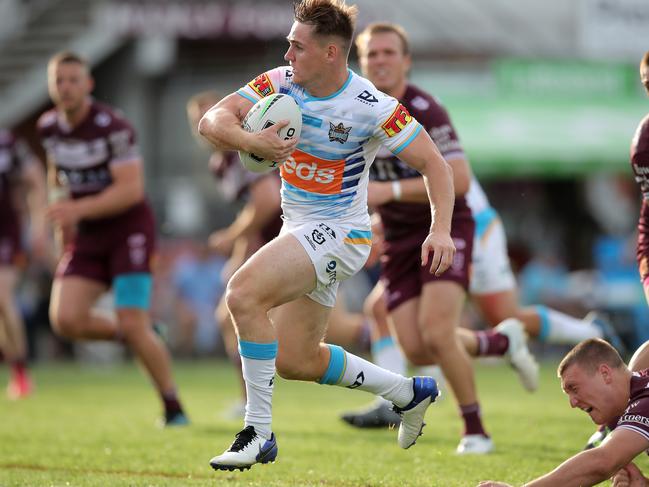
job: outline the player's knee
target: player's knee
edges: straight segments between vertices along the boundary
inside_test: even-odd
[[[154,331],[149,328],[148,323],[142,323],[137,321],[131,320],[119,320],[119,329],[123,335],[126,341],[131,341],[136,338],[153,332]]]
[[[452,325],[448,326],[437,326],[427,327],[422,333],[422,340],[425,347],[430,353],[437,354],[453,347],[456,343],[455,330],[455,326]]]
[[[407,359],[412,365],[417,366],[421,366],[430,365],[430,355],[422,343],[414,343],[402,344],[402,348],[403,352]]]
[[[75,338],[80,336],[83,325],[83,320],[81,316],[75,313],[65,312],[60,310],[56,311],[50,309],[50,321],[54,332],[59,336],[66,338]]]
[[[238,274],[236,274],[228,283],[225,294],[225,301],[230,314],[235,318],[241,314],[249,310],[253,303],[247,287],[245,278],[237,278]]]

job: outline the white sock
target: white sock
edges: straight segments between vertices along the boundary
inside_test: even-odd
[[[277,342],[267,343],[260,343],[248,342],[239,340],[239,349],[241,359],[243,376],[246,386],[247,400],[244,420],[245,426],[253,426],[258,435],[266,439],[270,439],[272,432],[271,426],[272,420],[272,400],[275,372],[275,360],[277,353]]]
[[[563,344],[574,345],[584,340],[591,338],[601,338],[602,334],[601,330],[593,324],[570,316],[543,306],[536,307],[541,319],[541,331],[539,335],[539,340],[552,344]]]
[[[350,353],[338,346],[328,344],[330,352],[329,366],[324,376],[320,379],[320,383],[362,390],[378,395],[400,407],[406,406],[412,399],[414,394],[412,379],[407,378],[389,371]]]

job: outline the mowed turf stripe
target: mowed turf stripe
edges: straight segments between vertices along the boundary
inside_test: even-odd
[[[156,477],[169,478],[186,479],[190,480],[195,479],[213,479],[215,475],[200,475],[165,472],[136,471],[124,470],[88,469],[76,469],[61,467],[55,467],[31,464],[0,463],[0,469],[22,470],[46,472],[52,471],[61,473],[80,474],[117,475],[144,477]]]

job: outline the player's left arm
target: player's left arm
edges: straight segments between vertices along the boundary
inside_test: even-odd
[[[415,137],[398,155],[401,160],[422,174],[431,207],[432,220],[429,234],[422,246],[422,265],[428,265],[430,253],[432,255],[430,271],[439,276],[451,265],[455,252],[455,248],[450,234],[453,209],[455,196],[452,169],[439,152],[429,135],[421,130]]]
[[[553,487],[558,486],[569,487],[592,486],[610,478],[619,470],[628,464],[638,455],[649,448],[649,440],[642,435],[633,431],[624,428],[615,430],[601,446],[589,450],[583,451],[567,460],[551,472],[524,485],[524,487]],[[498,486],[503,484],[487,482],[481,482],[480,487]]]

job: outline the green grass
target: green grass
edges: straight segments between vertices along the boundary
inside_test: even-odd
[[[554,363],[544,366],[540,390],[533,395],[523,392],[512,371],[504,366],[478,365],[477,377],[486,424],[496,443],[496,452],[488,456],[465,458],[453,455],[461,427],[450,393],[429,410],[424,435],[415,446],[405,452],[397,447],[395,430],[372,431],[351,429],[337,418],[340,412],[364,405],[372,398],[367,394],[335,387],[276,380],[273,427],[279,442],[279,459],[274,465],[260,465],[247,472],[213,472],[207,463],[211,457],[225,450],[242,423],[222,419],[221,414],[237,396],[237,385],[230,367],[224,362],[177,363],[176,373],[184,402],[193,422],[190,427],[164,430],[154,426],[161,406],[143,374],[131,365],[99,369],[80,365],[41,365],[33,370],[37,388],[33,397],[14,403],[0,397],[0,486],[326,486],[470,486],[485,478],[497,478],[518,484],[544,473],[581,448],[593,428],[585,414],[570,409],[554,375]],[[1,369],[0,381],[6,382],[6,369]]]

